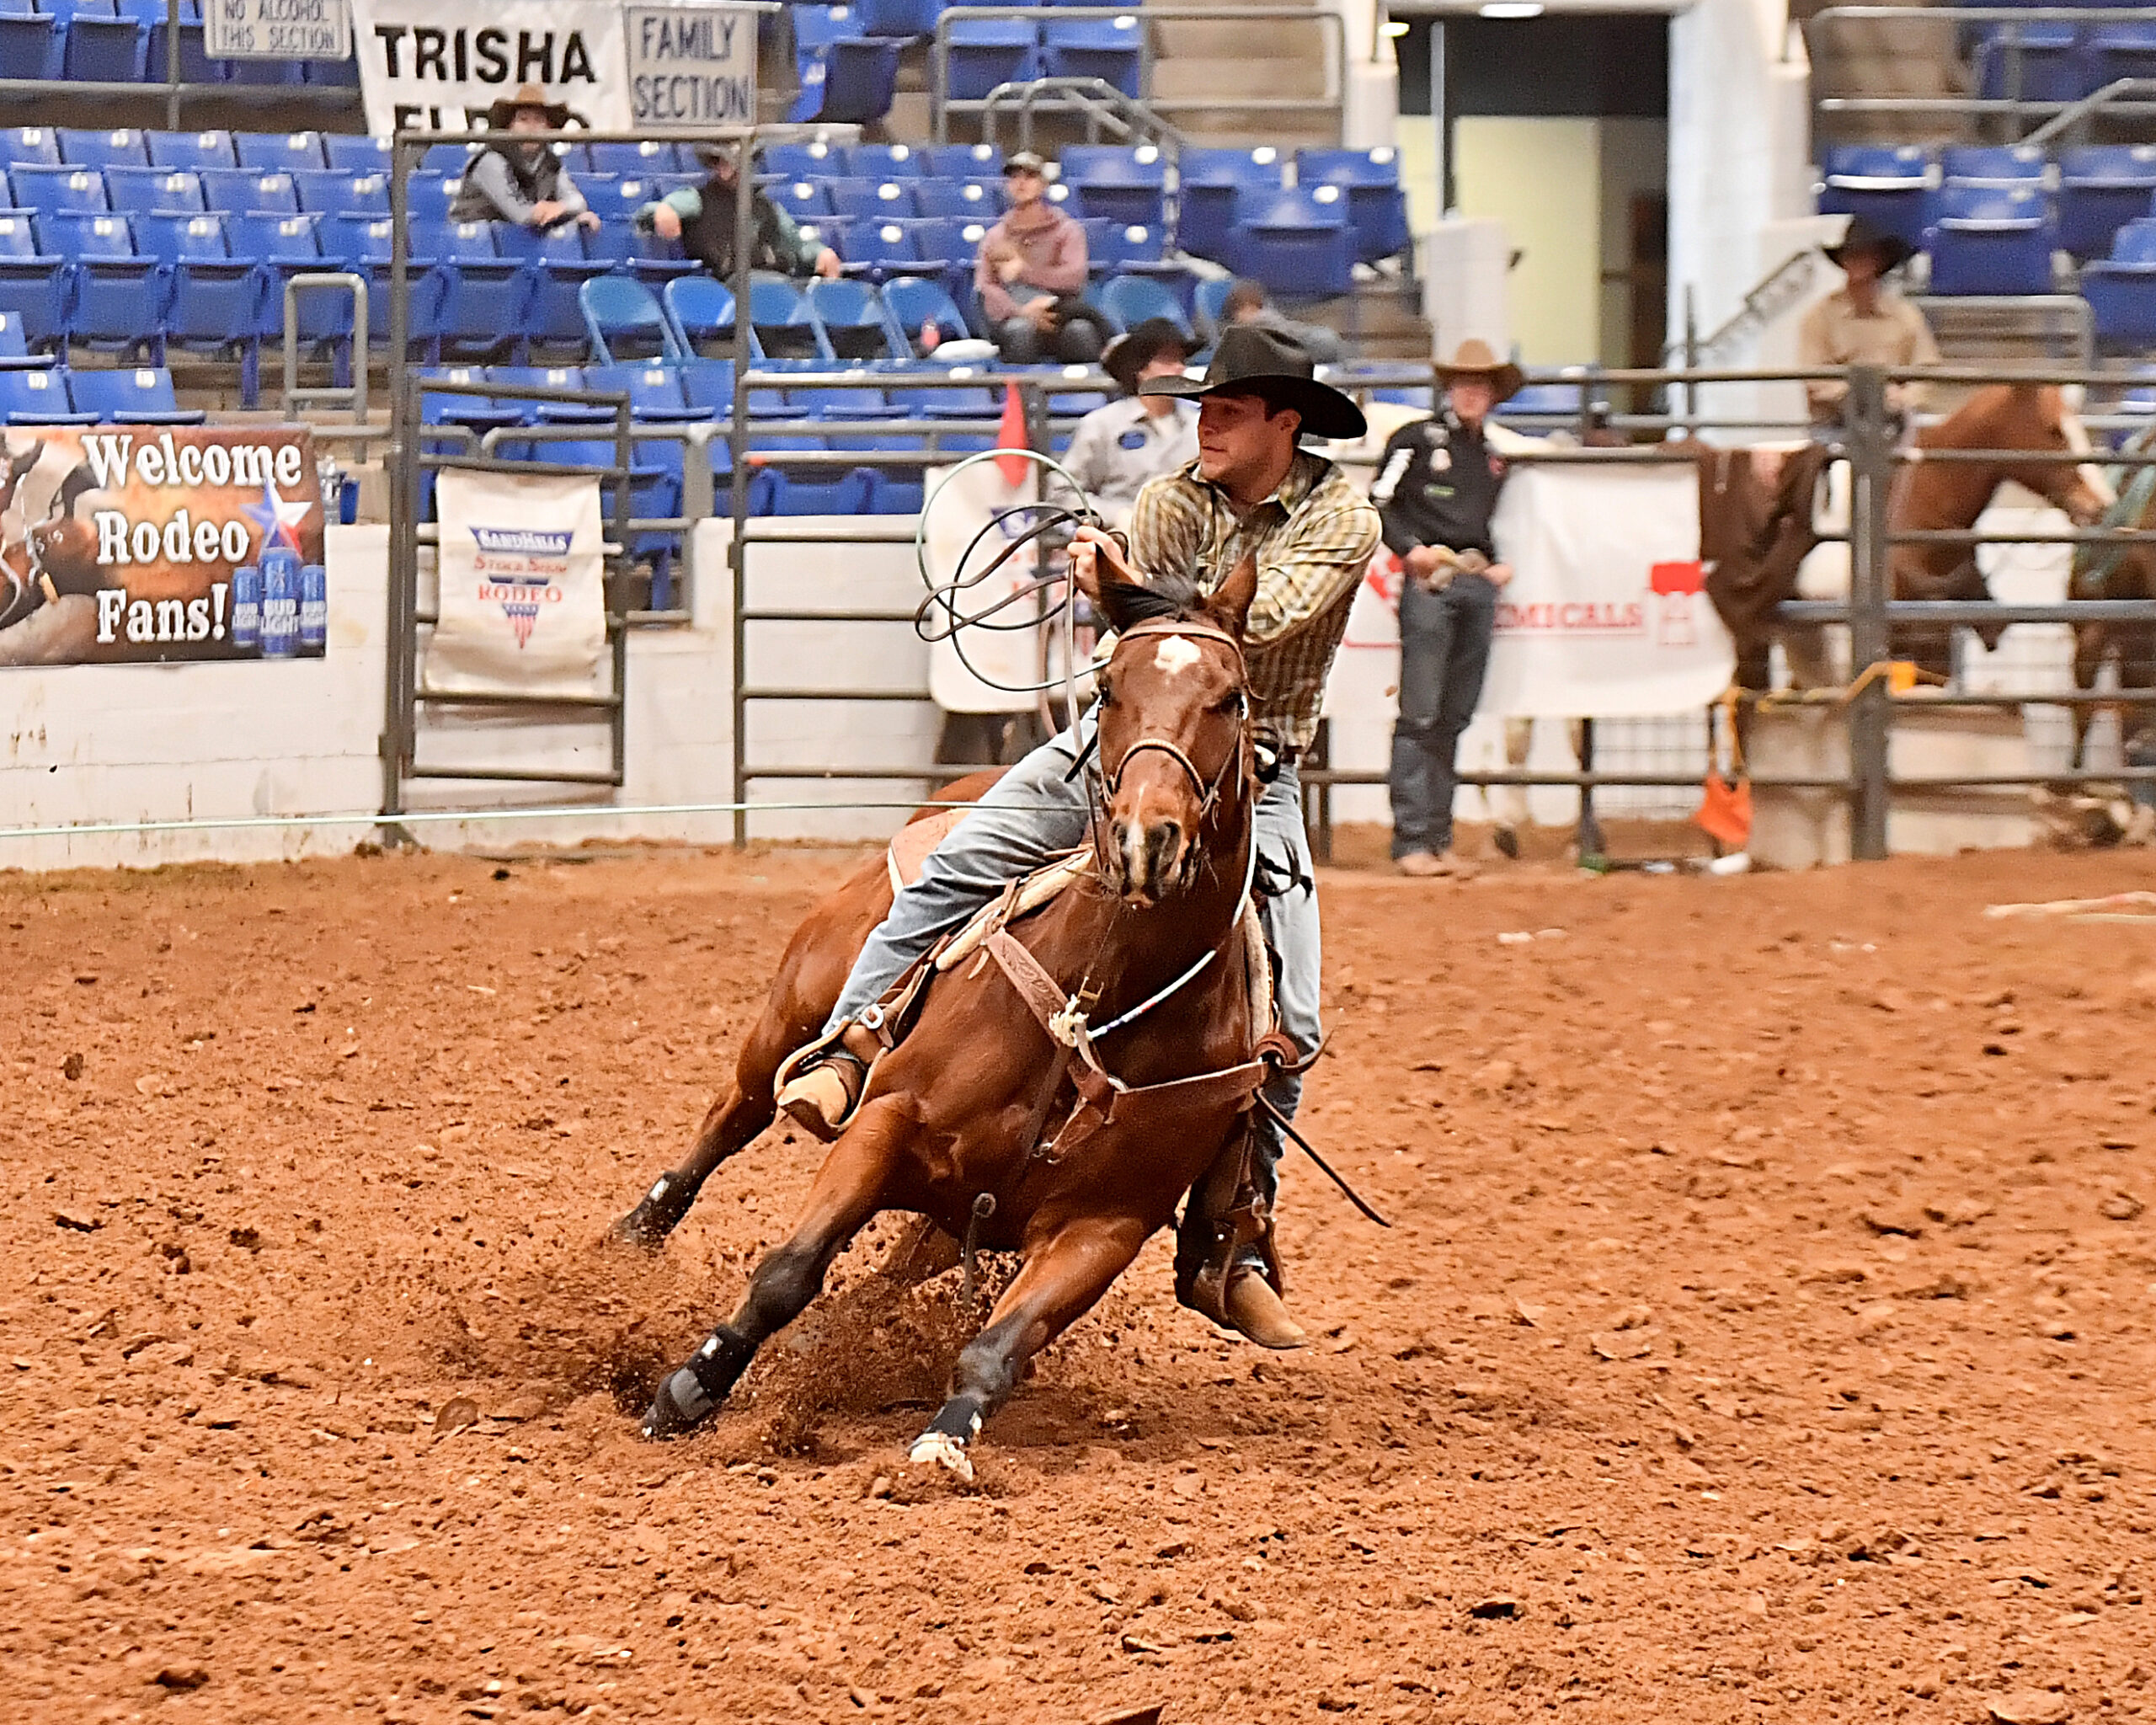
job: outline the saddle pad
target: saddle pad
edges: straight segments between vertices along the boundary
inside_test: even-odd
[[[894,894],[920,879],[928,857],[970,812],[966,805],[949,807],[910,822],[900,828],[890,842],[887,853],[887,866]]]

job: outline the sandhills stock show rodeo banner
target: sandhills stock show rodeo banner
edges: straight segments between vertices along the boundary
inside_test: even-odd
[[[308,434],[296,427],[9,426],[0,433],[0,665],[190,661],[319,657],[325,652],[328,610],[318,475]]]

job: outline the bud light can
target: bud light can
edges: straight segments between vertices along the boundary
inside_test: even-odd
[[[297,555],[288,547],[273,545],[262,552],[259,562],[262,590],[260,637],[262,654],[264,658],[290,658],[297,654],[301,565]]]
[[[322,564],[306,564],[301,569],[297,634],[300,650],[304,654],[322,654],[326,649],[327,612],[326,569]]]
[[[233,569],[230,593],[232,610],[231,638],[235,650],[245,654],[253,654],[260,650],[262,617],[262,585],[259,569],[254,565],[243,565]]]

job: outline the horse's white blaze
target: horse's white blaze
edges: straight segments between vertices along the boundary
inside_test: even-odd
[[[1199,649],[1187,638],[1178,635],[1169,635],[1161,641],[1156,650],[1155,663],[1156,668],[1166,676],[1175,676],[1198,663],[1202,656]]]
[[[2078,413],[2069,410],[2062,414],[2061,429],[2070,451],[2084,456],[2094,455],[2094,444]],[[2117,502],[2116,495],[2100,468],[2093,463],[2085,462],[2077,466],[2076,473],[2085,486],[2108,508]]]

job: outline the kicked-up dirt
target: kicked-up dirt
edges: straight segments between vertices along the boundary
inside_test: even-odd
[[[509,864],[440,857],[0,880],[0,1717],[13,1720],[1091,1720],[1158,1703],[1166,1721],[2112,1720],[2156,1704],[2156,923],[1987,920],[1986,905],[2156,887],[2148,854],[1904,861],[1809,877],[1588,879],[1530,864],[1462,887],[1338,871],[1323,879],[1334,1043],[1304,1113],[1315,1140],[1396,1224],[1372,1227],[1301,1162],[1288,1167],[1283,1231],[1293,1304],[1316,1345],[1285,1357],[1227,1341],[1173,1303],[1165,1240],[1059,1345],[983,1436],[972,1489],[903,1465],[965,1330],[952,1276],[900,1295],[872,1274],[894,1221],[871,1231],[707,1435],[654,1448],[633,1428],[654,1378],[731,1306],[758,1251],[784,1236],[819,1149],[774,1132],[723,1170],[661,1256],[601,1247],[602,1231],[682,1150],[794,921],[845,859],[782,852]]]

